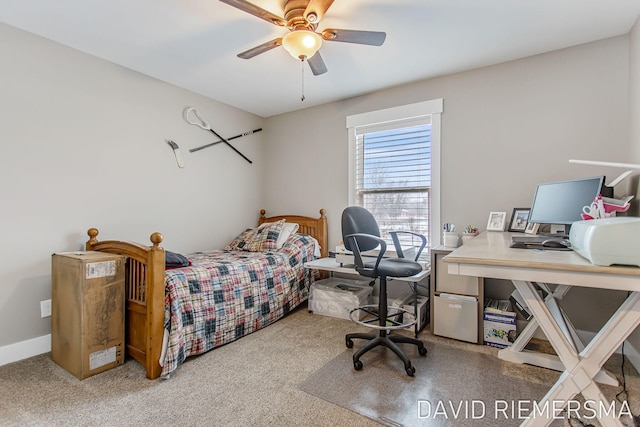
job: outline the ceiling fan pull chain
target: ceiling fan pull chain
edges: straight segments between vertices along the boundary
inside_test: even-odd
[[[301,62],[301,71],[302,75],[301,90],[302,95],[301,96],[301,101],[302,103],[305,99],[304,90],[304,59],[302,59]]]

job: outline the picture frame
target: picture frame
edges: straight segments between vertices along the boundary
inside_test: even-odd
[[[526,234],[530,234],[535,235],[539,232],[538,231],[540,224],[538,223],[527,223],[527,224],[526,228],[524,232]]]
[[[508,231],[513,232],[524,232],[527,227],[530,208],[514,208],[512,214],[511,219],[509,225]]]
[[[487,231],[504,231],[504,228],[506,220],[506,212],[490,212],[488,221],[487,226]]]

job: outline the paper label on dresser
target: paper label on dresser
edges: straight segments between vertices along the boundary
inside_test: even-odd
[[[104,261],[102,262],[88,263],[86,266],[86,279],[92,279],[102,277],[112,276],[116,274],[116,261]]]
[[[89,370],[93,370],[101,367],[108,364],[116,362],[116,346],[105,349],[89,354]]]

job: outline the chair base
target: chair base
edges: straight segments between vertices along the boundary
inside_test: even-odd
[[[427,350],[423,342],[417,339],[399,335],[391,335],[383,330],[379,334],[367,333],[356,333],[346,334],[345,339],[347,348],[351,348],[354,346],[353,339],[363,339],[369,341],[353,355],[353,359],[354,369],[361,370],[363,367],[360,357],[373,348],[380,346],[384,346],[392,350],[403,362],[407,375],[413,377],[415,373],[415,368],[411,365],[411,361],[397,344],[404,343],[416,345],[421,356],[427,356]]]

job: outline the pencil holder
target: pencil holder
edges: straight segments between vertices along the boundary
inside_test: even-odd
[[[457,232],[449,232],[445,231],[444,233],[443,231],[443,242],[444,246],[451,247],[458,247],[459,245],[459,240],[460,238]]]

